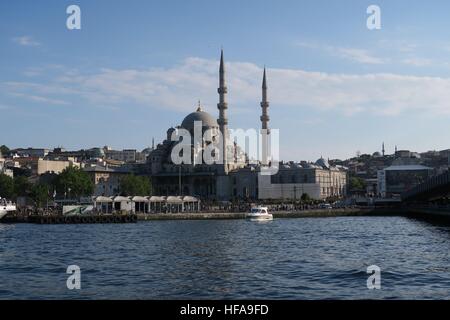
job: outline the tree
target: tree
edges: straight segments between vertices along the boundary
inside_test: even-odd
[[[34,201],[37,207],[41,207],[45,206],[49,198],[49,186],[46,184],[39,183],[34,185],[31,188],[31,197]]]
[[[60,173],[56,180],[56,189],[59,194],[67,194],[68,196],[78,198],[82,196],[89,196],[93,194],[94,188],[94,184],[91,180],[88,174],[84,171],[76,167],[69,166]]]
[[[6,155],[5,154],[9,153],[10,149],[6,146],[5,145],[1,145],[0,148],[0,154]]]
[[[17,197],[22,196],[26,196],[30,194],[32,186],[31,185],[27,178],[23,176],[17,176],[19,177],[14,177],[14,196]]]
[[[143,196],[150,195],[152,190],[151,189],[151,182],[149,178],[141,176],[136,176],[131,174],[123,177],[120,181],[120,185],[121,195],[126,196]]]
[[[306,202],[311,200],[310,196],[308,195],[310,194],[304,193],[301,195],[301,201],[302,201]]]
[[[12,198],[14,195],[14,179],[2,173],[0,173],[0,197],[5,198]]]
[[[364,180],[362,178],[356,177],[351,177],[349,183],[350,189],[353,190],[363,190],[366,188],[366,184]]]

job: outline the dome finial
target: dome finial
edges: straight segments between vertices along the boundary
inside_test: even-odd
[[[202,108],[200,98],[198,101],[198,107],[196,111],[198,112],[202,112],[203,111]]]

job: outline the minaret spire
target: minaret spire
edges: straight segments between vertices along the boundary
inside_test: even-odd
[[[262,89],[267,89],[266,76],[266,67],[264,66],[263,76]]]
[[[384,158],[385,155],[385,146],[383,141],[382,146],[382,154]]]
[[[228,173],[227,154],[227,142],[228,132],[227,128],[228,122],[226,111],[228,107],[226,100],[227,89],[225,79],[225,68],[223,50],[222,48],[221,53],[219,72],[219,86],[218,90],[219,96],[219,102],[217,106],[219,110],[219,117],[218,122],[220,131],[222,135],[223,149],[223,153],[222,157],[224,170],[225,173]]]
[[[262,123],[262,129],[266,129],[268,130],[267,134],[269,132],[268,123],[270,119],[268,115],[268,111],[269,103],[267,97],[267,87],[266,72],[266,68],[264,67],[263,77],[262,86],[262,100],[261,104],[262,112],[260,119]]]
[[[261,126],[262,148],[262,161],[263,165],[268,165],[269,145],[269,141],[270,141],[269,137],[270,131],[268,123],[270,119],[268,115],[268,111],[269,103],[267,97],[267,88],[266,69],[264,65],[263,79],[262,84],[262,100],[260,104],[262,110],[262,114],[260,118],[262,127]]]

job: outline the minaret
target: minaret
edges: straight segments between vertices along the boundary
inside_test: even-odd
[[[382,154],[384,158],[385,155],[385,146],[383,141],[382,146]]]
[[[262,101],[260,105],[261,105],[262,111],[262,115],[260,119],[262,123],[262,129],[268,129],[267,133],[269,134],[270,133],[268,125],[268,123],[270,119],[268,115],[268,111],[269,103],[267,99],[267,89],[266,74],[266,70],[264,66],[263,80],[262,83]]]
[[[227,89],[225,79],[225,68],[223,54],[223,50],[221,50],[221,54],[219,72],[219,86],[218,90],[219,96],[219,102],[217,106],[219,110],[219,117],[218,122],[220,131],[222,135],[223,149],[223,153],[222,157],[223,163],[224,173],[228,173],[227,149],[227,145],[228,129],[227,130],[228,121],[226,113],[228,106],[226,100]]]
[[[262,109],[262,114],[260,118],[262,126],[261,128],[262,130],[261,134],[262,140],[262,161],[263,165],[268,165],[269,145],[269,138],[270,130],[268,124],[270,119],[268,115],[268,111],[269,103],[267,97],[267,89],[266,72],[266,68],[264,67],[262,86],[262,100],[260,104]]]

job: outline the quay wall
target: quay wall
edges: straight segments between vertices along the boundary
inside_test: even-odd
[[[394,208],[392,207],[378,208],[358,208],[336,209],[320,209],[296,211],[278,211],[272,212],[275,219],[282,218],[310,218],[333,217],[358,216],[399,216],[412,217],[422,219],[438,219],[450,221],[450,208],[428,208],[400,207]],[[237,213],[233,212],[226,212],[222,213],[214,212],[204,213],[171,213],[143,214],[131,215],[136,219],[140,221],[175,220],[210,220],[245,219],[246,213],[242,212]],[[64,218],[71,221],[58,221],[62,219],[59,217],[54,221],[46,221],[42,222],[41,216],[7,216],[0,222],[7,223],[92,223],[87,215],[88,221],[79,221],[75,218]],[[108,221],[108,215],[96,217],[94,223],[119,223],[122,221]]]
[[[275,218],[300,218],[323,217],[354,216],[366,216],[370,215],[374,216],[379,215],[395,215],[390,211],[381,211],[364,208],[356,208],[354,209],[321,209],[297,211],[283,211],[271,212]],[[138,220],[197,220],[220,219],[245,219],[246,213],[214,213],[170,213],[148,214],[138,214]]]

